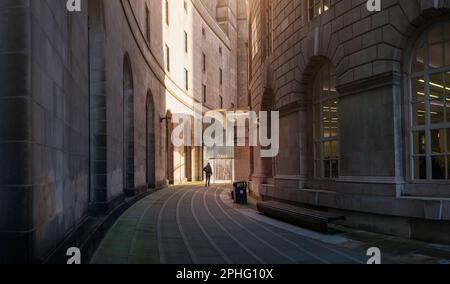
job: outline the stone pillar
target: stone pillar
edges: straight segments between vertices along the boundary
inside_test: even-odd
[[[0,250],[0,263],[27,263],[32,261],[31,245],[34,237],[32,172],[31,171],[32,163],[31,159],[32,155],[31,107],[30,102],[31,89],[30,30],[30,0],[8,1],[0,6],[1,19],[0,26],[0,155]]]
[[[280,112],[280,151],[275,164],[276,171],[275,180],[275,190],[273,194],[278,198],[285,199],[291,199],[289,191],[303,189],[308,173],[308,135],[309,131],[307,116],[307,110],[303,103],[297,101],[288,106],[284,107]]]

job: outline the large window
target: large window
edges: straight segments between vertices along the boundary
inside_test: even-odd
[[[411,70],[411,93],[410,100],[411,112],[412,170],[413,180],[450,180],[450,174],[450,23],[442,23],[429,28],[419,39],[413,51]]]
[[[335,69],[331,64],[327,63],[320,69],[315,78],[313,88],[313,119],[315,170],[315,177],[323,179],[336,179],[339,175],[339,167],[338,114],[338,95],[336,91],[336,76]]]
[[[308,1],[309,15],[309,19],[311,20],[316,17],[320,15],[324,12],[328,10],[330,7],[330,0],[305,0]]]

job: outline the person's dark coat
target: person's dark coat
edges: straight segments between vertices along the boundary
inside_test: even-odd
[[[208,175],[211,176],[213,174],[212,169],[210,164],[207,164],[203,170],[207,176]]]

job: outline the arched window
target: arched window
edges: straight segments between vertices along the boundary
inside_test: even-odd
[[[335,68],[329,63],[321,67],[315,78],[313,88],[313,110],[314,154],[315,166],[314,168],[315,178],[330,179],[336,179],[339,175],[339,166],[338,115],[338,95],[336,89],[336,77]]]
[[[108,197],[105,193],[107,186],[107,163],[107,139],[108,135],[107,126],[107,106],[105,45],[106,35],[104,27],[104,17],[103,13],[104,7],[104,0],[92,0],[88,2],[89,48],[89,84],[90,106],[90,181],[90,202],[101,204],[107,201]]]
[[[450,174],[450,22],[434,25],[425,31],[418,40],[414,48],[410,73],[411,85],[410,100],[412,155],[412,177],[416,180],[450,180]]]
[[[123,129],[124,157],[124,183],[125,193],[128,195],[134,195],[134,186],[135,188],[134,179],[134,93],[133,78],[131,66],[128,56],[125,56],[123,67],[123,115],[124,121]]]
[[[153,100],[153,96],[151,92],[148,92],[147,96],[146,111],[146,153],[147,175],[147,184],[149,188],[155,188],[156,184],[155,169],[156,169],[155,160],[156,151],[155,144],[155,109]]]

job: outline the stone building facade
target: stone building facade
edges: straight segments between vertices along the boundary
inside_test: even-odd
[[[126,196],[140,196],[151,189],[191,180],[201,180],[203,157],[202,148],[173,148],[170,143],[171,115],[178,113],[192,115],[195,103],[203,104],[204,110],[238,107],[238,50],[242,49],[240,27],[246,34],[246,20],[236,16],[247,6],[234,0],[81,0],[81,11],[68,13],[65,0],[19,0],[6,2],[0,5],[2,20],[0,24],[0,157],[0,262],[46,262],[67,241],[76,240],[93,226],[93,216],[106,216],[122,205]]]
[[[260,158],[258,147],[253,150],[251,189],[256,195],[301,204],[305,206],[343,213],[347,218],[346,225],[414,239],[450,243],[450,66],[450,1],[382,0],[381,12],[369,12],[366,1],[336,0],[268,0],[254,1],[248,0],[249,25],[250,79],[251,107],[255,110],[271,110],[280,112],[280,154],[274,159]]]

